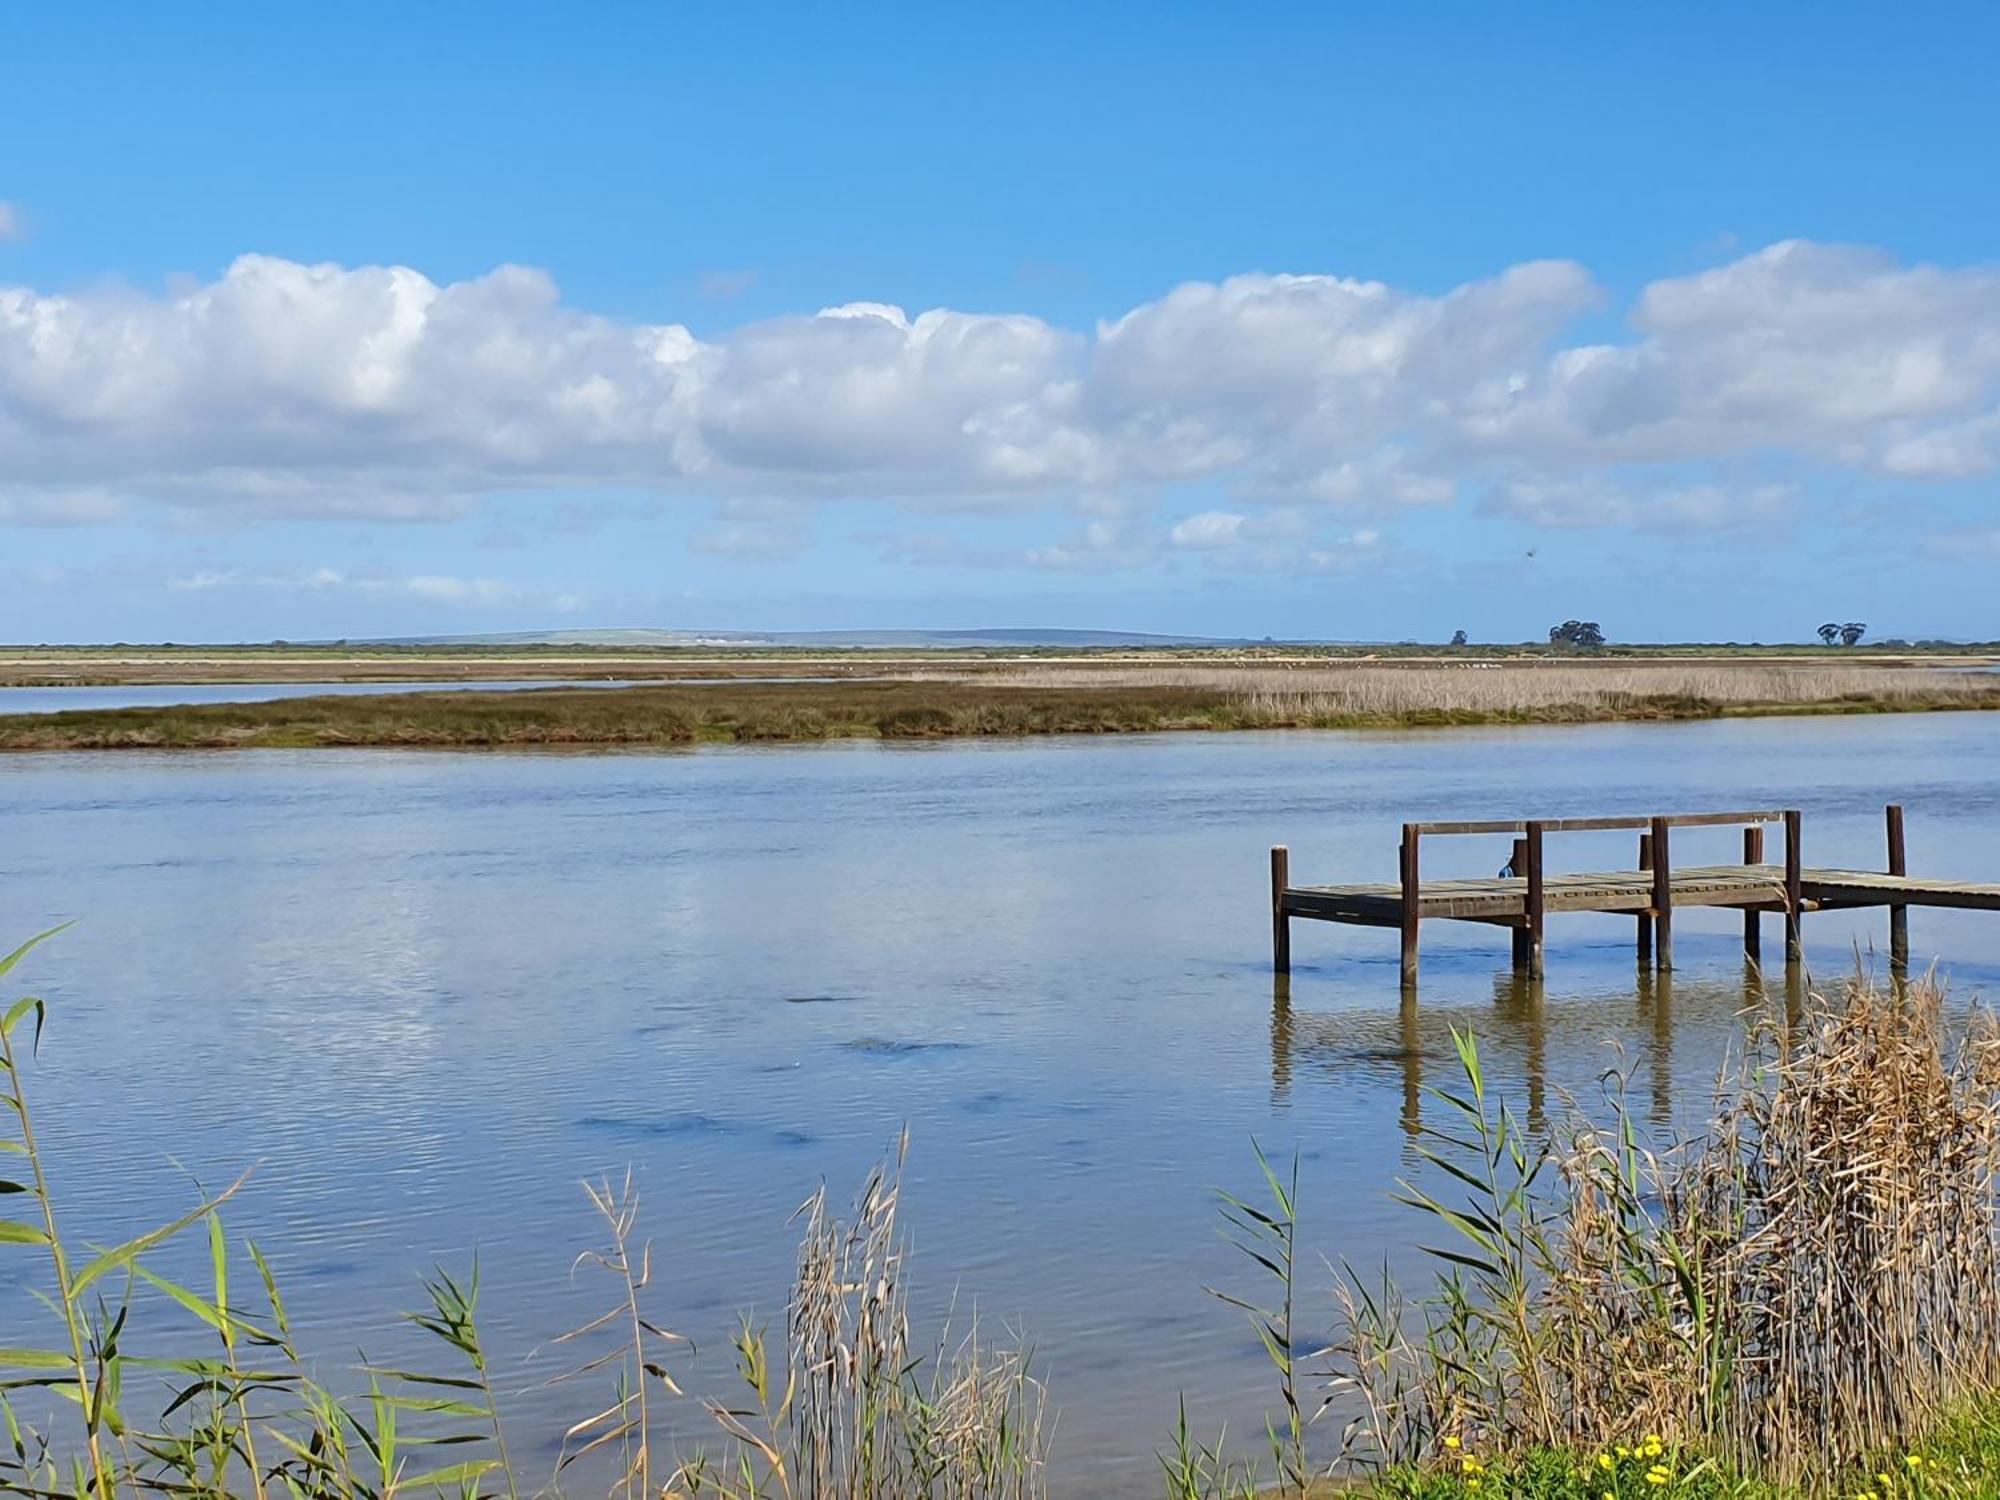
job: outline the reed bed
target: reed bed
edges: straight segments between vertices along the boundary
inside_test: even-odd
[[[1425,715],[1639,717],[1703,708],[1717,712],[1746,708],[1975,705],[2000,701],[2000,679],[1979,673],[1841,666],[1605,663],[1600,665],[1507,663],[1493,664],[1233,666],[1035,667],[995,674],[985,680],[1042,690],[1170,689],[1197,690],[1224,695],[1253,718],[1284,721],[1401,719]]]
[[[1441,1469],[1462,1479],[1568,1454],[1589,1495],[1729,1475],[1813,1492],[1859,1480],[1865,1490],[1925,1483],[1928,1493],[1996,1493],[2000,1474],[1941,1470],[1914,1450],[1950,1430],[1958,1414],[1991,1402],[2000,1376],[2000,1239],[1996,1239],[1996,1169],[2000,1169],[2000,1033],[1984,1013],[1951,1036],[1934,983],[1891,994],[1859,981],[1817,1008],[1802,1036],[1764,1028],[1723,1082],[1712,1123],[1689,1140],[1652,1153],[1615,1087],[1608,1124],[1583,1120],[1540,1140],[1488,1094],[1475,1043],[1459,1039],[1465,1088],[1440,1092],[1452,1118],[1428,1131],[1422,1154],[1454,1192],[1409,1185],[1406,1200],[1446,1231],[1445,1271],[1428,1297],[1407,1302],[1395,1288],[1350,1275],[1341,1289],[1343,1333],[1334,1345],[1334,1390],[1360,1402],[1349,1444],[1407,1477]]]

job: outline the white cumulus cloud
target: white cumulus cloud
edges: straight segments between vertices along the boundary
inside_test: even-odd
[[[1990,473],[2000,459],[2000,270],[1901,265],[1880,251],[1793,241],[1642,290],[1622,342],[1576,344],[1563,336],[1603,295],[1582,267],[1561,260],[1520,265],[1436,296],[1338,276],[1253,274],[1182,286],[1083,332],[1027,316],[852,303],[698,338],[683,326],[614,320],[566,305],[546,274],[519,266],[444,285],[406,267],[314,265],[246,255],[215,280],[164,291],[0,289],[0,520],[104,519],[135,503],[293,518],[429,519],[462,514],[492,492],[612,486],[661,497],[790,505],[879,497],[929,511],[1027,509],[1204,482],[1223,503],[1174,527],[1173,547],[1226,550],[1243,518],[1331,504],[1372,516],[1451,501],[1471,484],[1523,519],[1553,525],[1714,527],[1783,502],[1763,465],[1828,466],[1899,480],[1947,481]],[[807,535],[798,512],[725,517],[704,543],[719,552],[783,554]],[[1041,551],[1039,566],[1093,566],[1138,555],[1128,527],[1108,523]]]

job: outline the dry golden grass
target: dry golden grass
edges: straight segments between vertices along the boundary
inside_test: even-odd
[[[1254,715],[1281,719],[1390,718],[1423,714],[1525,716],[1576,710],[1581,714],[1614,716],[1655,705],[1706,704],[1717,708],[1860,704],[1905,705],[2000,698],[2000,678],[1979,673],[1815,665],[1469,663],[1398,666],[1377,665],[1032,667],[985,674],[982,682],[1049,690],[1197,690],[1224,694]]]

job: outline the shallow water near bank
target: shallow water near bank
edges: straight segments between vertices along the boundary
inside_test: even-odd
[[[631,680],[565,680],[543,679],[501,680],[462,679],[434,681],[127,684],[56,686],[0,686],[0,714],[47,714],[84,710],[173,707],[207,704],[270,702],[312,697],[348,697],[411,693],[462,692],[507,692],[579,687],[618,688],[637,685]]]
[[[254,755],[30,754],[1,759],[0,938],[83,918],[9,981],[49,996],[54,1012],[33,1083],[73,1229],[110,1241],[186,1206],[189,1173],[212,1185],[257,1166],[229,1221],[266,1244],[325,1372],[411,1347],[393,1312],[416,1302],[418,1272],[481,1254],[485,1311],[525,1470],[547,1472],[563,1422],[594,1410],[583,1391],[541,1388],[558,1355],[523,1356],[602,1307],[606,1291],[570,1265],[594,1231],[577,1179],[634,1167],[654,1241],[659,1320],[697,1339],[689,1384],[722,1387],[735,1308],[779,1314],[793,1248],[788,1215],[823,1176],[841,1198],[909,1123],[908,1213],[923,1309],[957,1306],[1031,1335],[1058,1408],[1058,1491],[1147,1493],[1181,1392],[1197,1429],[1256,1433],[1268,1383],[1250,1330],[1200,1288],[1246,1280],[1214,1233],[1214,1186],[1254,1189],[1253,1137],[1276,1157],[1299,1152],[1311,1307],[1329,1278],[1318,1256],[1414,1270],[1420,1226],[1388,1200],[1431,1085],[1451,1082],[1451,1026],[1478,1033],[1496,1086],[1545,1119],[1622,1057],[1643,1110],[1659,1121],[1698,1112],[1747,1002],[1737,916],[1680,913],[1672,980],[1635,982],[1629,919],[1552,917],[1546,991],[1515,981],[1498,931],[1427,923],[1418,1008],[1399,1007],[1393,934],[1299,922],[1288,996],[1270,977],[1266,849],[1287,842],[1296,881],[1391,878],[1401,820],[1799,805],[1810,863],[1880,867],[1883,801],[1906,803],[1913,872],[2000,880],[2000,715],[1936,715],[1419,733],[1252,733],[576,755],[297,751]],[[1914,911],[1914,955],[1944,954],[1960,1000],[2000,981],[2000,918]],[[1836,978],[1887,925],[1881,912],[1809,916],[1811,964]],[[1629,835],[1580,835],[1551,842],[1551,869],[1630,864]],[[1437,840],[1426,873],[1489,874],[1506,856],[1501,840]],[[1735,858],[1731,832],[1675,834],[1679,862]],[[33,1309],[8,1286],[9,1327]]]

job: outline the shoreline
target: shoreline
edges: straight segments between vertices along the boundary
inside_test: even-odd
[[[915,740],[1304,729],[1366,731],[1708,721],[1726,719],[2000,710],[2000,675],[1989,686],[1940,685],[1934,692],[1847,694],[1821,698],[1712,698],[1681,693],[1611,694],[1596,700],[1477,707],[1415,704],[1357,710],[1333,707],[1306,692],[1289,701],[1194,685],[1032,686],[937,677],[517,690],[302,697],[257,702],[91,709],[0,717],[0,752],[358,748],[658,748],[861,740]]]

